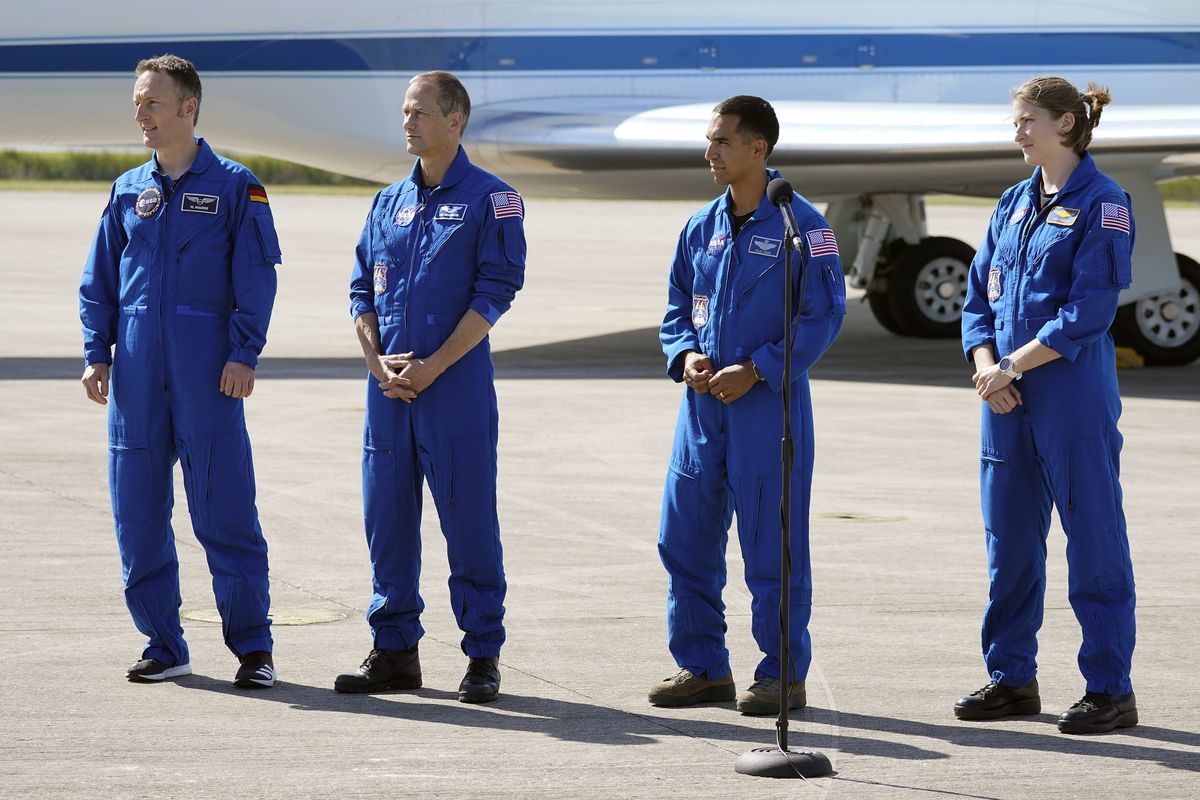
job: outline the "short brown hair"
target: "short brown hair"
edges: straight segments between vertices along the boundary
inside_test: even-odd
[[[461,81],[454,74],[444,71],[431,71],[415,75],[410,81],[410,85],[419,82],[427,81],[435,85],[438,91],[438,106],[443,115],[447,116],[456,111],[461,112],[463,116],[463,120],[460,135],[465,133],[471,110],[471,104],[469,96]]]
[[[202,94],[202,88],[200,78],[192,62],[171,53],[140,60],[135,69],[135,77],[147,72],[163,73],[168,75],[173,79],[180,101],[185,101],[189,98],[195,98],[197,107],[193,122],[194,126],[198,121],[199,110]]]
[[[1075,115],[1075,122],[1071,130],[1064,135],[1064,144],[1072,148],[1077,154],[1082,154],[1090,144],[1093,130],[1099,123],[1103,107],[1111,102],[1111,95],[1107,88],[1089,82],[1087,91],[1082,93],[1070,82],[1060,77],[1043,76],[1030,79],[1012,91],[1013,100],[1021,100],[1048,111],[1057,119],[1069,111]]]

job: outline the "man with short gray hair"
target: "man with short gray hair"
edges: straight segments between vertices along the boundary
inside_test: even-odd
[[[500,689],[498,658],[505,636],[503,621],[506,588],[496,506],[496,479],[498,416],[488,333],[522,287],[526,254],[523,199],[511,186],[470,163],[460,143],[471,105],[463,85],[450,73],[434,72],[414,76],[404,98],[404,129],[408,152],[418,157],[410,176],[377,194],[359,241],[351,283],[351,311],[369,372],[362,463],[365,524],[372,565],[373,597],[367,616],[373,635],[373,649],[357,670],[337,676],[334,689],[341,692],[374,692],[421,687],[422,679],[418,655],[423,605],[419,592],[422,483],[429,483],[449,552],[451,602],[470,664],[457,692],[461,702],[492,702]]]

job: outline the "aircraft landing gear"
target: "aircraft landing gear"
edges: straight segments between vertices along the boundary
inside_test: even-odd
[[[958,338],[961,334],[961,316],[966,293],[969,268],[975,252],[972,247],[956,239],[945,237],[929,237],[912,246],[898,244],[881,275],[887,282],[868,294],[868,302],[876,318],[885,329],[895,334],[926,338]]]
[[[1143,357],[1148,365],[1179,366],[1189,364],[1200,357],[1200,264],[1188,256],[1175,253],[1182,285],[1177,289],[1147,297],[1119,308],[1111,331],[1117,344],[1133,348]]]

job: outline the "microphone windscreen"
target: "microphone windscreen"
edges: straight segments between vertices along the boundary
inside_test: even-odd
[[[769,182],[767,189],[767,196],[772,204],[778,206],[786,203],[790,205],[793,197],[793,189],[789,181],[783,178],[775,178]]]

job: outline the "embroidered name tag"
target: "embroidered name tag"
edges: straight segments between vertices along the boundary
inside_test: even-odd
[[[777,240],[759,236],[753,236],[749,245],[748,252],[752,255],[758,255],[770,257],[778,257],[783,240]]]
[[[465,218],[465,214],[467,207],[465,204],[442,204],[438,206],[435,216],[435,220],[457,221],[461,221]]]
[[[181,211],[210,214],[216,215],[219,204],[219,196],[189,193],[185,193],[182,197],[181,206]]]
[[[1047,222],[1051,224],[1063,226],[1072,226],[1080,215],[1080,209],[1067,208],[1059,206],[1052,209],[1047,216]]]

